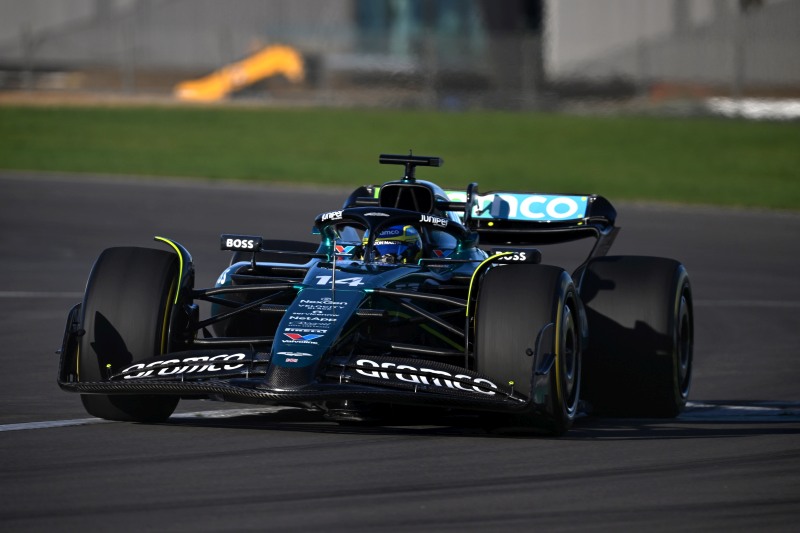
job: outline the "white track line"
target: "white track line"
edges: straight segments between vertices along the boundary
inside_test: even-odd
[[[36,422],[20,423],[0,425],[0,432],[25,430],[38,429],[44,429],[75,426],[95,424],[106,423],[110,423],[110,421],[96,418],[84,418],[82,419],[48,421]]]
[[[289,407],[270,406],[272,407],[219,410],[214,410],[180,413],[173,414],[169,419],[218,418],[225,418],[272,413],[285,409],[292,409]],[[80,419],[48,421],[8,424],[0,425],[0,432],[39,429],[45,429],[107,423],[114,423],[110,421],[97,418],[82,418]]]

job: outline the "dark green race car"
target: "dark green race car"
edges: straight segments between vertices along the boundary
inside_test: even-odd
[[[213,288],[195,288],[191,254],[177,242],[156,236],[166,249],[121,247],[106,249],[93,265],[83,301],[70,311],[61,352],[59,384],[64,390],[80,393],[87,413],[104,419],[147,422],[167,420],[181,398],[306,407],[323,411],[330,420],[379,423],[400,410],[407,415],[441,411],[478,416],[484,427],[525,429],[557,436],[567,431],[580,411],[615,416],[676,417],[686,405],[691,377],[693,330],[691,289],[685,267],[671,259],[635,256],[606,256],[617,232],[614,207],[602,196],[500,192],[480,194],[474,182],[463,191],[446,191],[430,182],[415,179],[416,166],[441,166],[441,158],[382,154],[379,162],[404,166],[402,180],[356,189],[340,209],[320,214],[313,224],[319,243],[264,239],[259,236],[222,234],[221,249],[232,251],[234,257]],[[587,259],[572,272],[544,263],[538,246],[581,239],[596,239]],[[198,301],[210,302],[210,316],[200,318]]]

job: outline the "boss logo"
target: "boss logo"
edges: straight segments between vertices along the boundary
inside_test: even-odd
[[[512,262],[522,262],[526,261],[527,257],[527,252],[517,252],[519,253],[514,253],[510,255],[506,255],[499,258],[497,260]]]
[[[490,254],[494,257],[494,262],[503,263],[537,263],[541,262],[541,252],[537,249],[493,249]]]
[[[254,240],[250,239],[244,240],[246,239],[226,239],[226,246],[230,248],[245,249],[254,249]]]
[[[260,237],[236,235],[221,235],[221,249],[226,250],[249,251],[258,251],[261,246],[262,240]]]

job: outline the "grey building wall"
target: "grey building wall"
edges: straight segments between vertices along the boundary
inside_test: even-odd
[[[743,14],[740,0],[544,0],[544,34],[532,35],[516,30],[499,34],[486,18],[489,4],[497,17],[497,3],[486,0],[438,0],[439,16],[431,10],[429,0],[154,0],[0,0],[0,72],[63,69],[111,69],[130,81],[122,85],[140,87],[144,71],[172,71],[176,77],[212,71],[270,43],[295,45],[318,69],[359,71],[364,83],[372,72],[399,87],[415,89],[414,83],[431,92],[453,70],[454,84],[496,90],[505,100],[515,91],[523,100],[540,90],[544,81],[587,80],[599,83],[618,78],[641,88],[660,82],[697,84],[745,90],[762,87],[795,90],[800,86],[800,0],[763,0]],[[384,17],[371,26],[358,19],[366,10]],[[419,16],[431,19],[420,24]]]
[[[548,74],[555,78],[591,78],[624,77],[643,82],[658,80],[687,83],[728,84],[737,75],[743,77],[749,85],[796,86],[800,83],[800,2],[793,0],[763,0],[742,12],[740,0],[552,0],[548,3],[546,63]]]

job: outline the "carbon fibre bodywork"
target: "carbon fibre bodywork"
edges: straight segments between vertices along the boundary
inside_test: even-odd
[[[484,373],[476,351],[476,313],[483,276],[510,263],[537,265],[542,257],[534,245],[594,236],[596,243],[585,262],[571,277],[579,281],[586,263],[605,254],[616,235],[614,208],[602,196],[495,193],[480,196],[474,183],[464,191],[445,191],[434,184],[413,178],[416,165],[439,166],[442,160],[415,156],[382,156],[381,162],[406,165],[403,180],[357,189],[340,209],[321,214],[313,221],[319,244],[275,242],[256,236],[223,234],[221,248],[235,253],[231,264],[211,288],[195,288],[192,255],[177,242],[157,236],[177,257],[177,289],[164,324],[165,351],[159,354],[132,354],[127,364],[108,365],[102,380],[82,380],[78,368],[80,338],[86,334],[81,303],[71,309],[62,345],[58,383],[62,389],[84,395],[165,395],[183,398],[305,406],[350,419],[359,417],[358,404],[428,406],[486,412],[527,413],[534,417],[552,418],[556,348],[549,332],[559,327],[556,321],[533,325],[524,357],[530,368],[530,385],[521,386],[511,378]],[[387,263],[373,258],[374,237],[390,226],[414,226],[424,238],[423,259],[413,263]],[[572,295],[569,318],[574,322],[576,350],[588,341],[588,326],[584,305]],[[549,297],[561,302],[577,284],[565,273],[562,282]],[[199,317],[198,301],[210,302],[209,317]],[[501,246],[489,252],[478,244]]]

